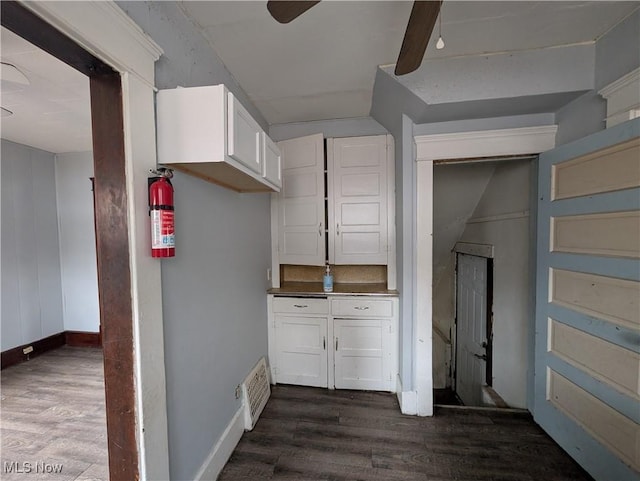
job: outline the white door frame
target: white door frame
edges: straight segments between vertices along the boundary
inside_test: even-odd
[[[425,416],[433,415],[432,307],[432,286],[433,254],[432,250],[433,222],[433,163],[437,160],[536,154],[555,147],[556,125],[546,126],[415,136],[417,169],[416,229],[414,243],[416,247],[416,292],[423,295],[414,295],[413,342],[414,389],[416,393],[418,415]]]
[[[148,255],[149,235],[147,209],[147,180],[149,169],[156,168],[154,91],[155,63],[164,51],[112,1],[95,2],[23,2],[22,5],[46,21],[96,57],[108,64],[121,74],[123,99],[126,179],[127,187],[132,312],[134,321],[134,342],[136,422],[140,479],[169,479],[166,395],[160,263]]]

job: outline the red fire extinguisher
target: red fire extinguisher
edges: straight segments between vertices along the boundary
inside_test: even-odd
[[[158,176],[148,179],[149,195],[149,211],[151,219],[151,253],[154,258],[175,257],[175,227],[174,222],[173,187],[170,180],[173,175],[173,170],[165,168],[150,171]]]

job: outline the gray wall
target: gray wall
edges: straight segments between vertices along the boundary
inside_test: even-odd
[[[602,88],[640,66],[640,8],[596,42],[595,53],[594,88],[569,104],[557,111],[558,131],[556,141],[558,145],[564,144],[604,129],[605,128],[606,102],[597,92]]]
[[[494,288],[493,311],[494,315],[493,342],[494,363],[493,368],[493,388],[511,407],[526,408],[528,352],[528,331],[530,311],[529,242],[529,194],[531,161],[507,161],[498,164],[477,206],[460,239],[464,242],[494,245]],[[512,213],[518,217],[506,219],[500,217]]]
[[[242,403],[234,397],[234,391],[260,357],[267,354],[267,336],[266,271],[270,264],[270,202],[268,194],[239,194],[188,176],[177,173],[174,178],[176,213],[176,257],[162,261],[162,277],[170,468],[171,480],[192,480]],[[117,2],[166,52],[156,65],[156,87],[167,88],[224,83],[266,128],[266,123],[241,90],[209,45],[173,2]]]
[[[0,160],[1,182],[1,215],[2,219],[1,240],[1,347],[2,351],[64,331],[63,323],[60,272],[54,154],[11,142],[2,139]]]
[[[64,329],[74,331],[98,332],[100,325],[95,238],[93,197],[90,179],[93,175],[93,159],[92,152],[56,154],[55,158],[55,169],[57,198],[63,307]]]
[[[355,118],[327,120],[271,125],[269,129],[269,135],[273,141],[278,141],[320,133],[323,133],[325,138],[329,138],[383,135],[388,133],[386,129],[371,117]]]

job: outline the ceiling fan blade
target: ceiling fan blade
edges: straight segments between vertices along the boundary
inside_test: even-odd
[[[430,38],[441,8],[442,1],[417,1],[414,2],[399,55],[394,73],[397,75],[403,75],[414,71],[420,66]]]
[[[275,0],[269,0],[267,3],[267,8],[274,19],[281,23],[288,23],[296,18],[321,1],[297,1]]]

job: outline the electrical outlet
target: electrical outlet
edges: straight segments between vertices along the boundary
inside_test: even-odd
[[[271,268],[268,268],[267,271],[267,279],[269,282],[272,278],[272,272]]]
[[[242,393],[242,389],[240,385],[237,385],[236,389],[235,390],[235,397],[236,399],[240,399]]]
[[[24,348],[23,349],[23,354],[27,355],[34,351],[34,350],[33,346],[29,346]]]

